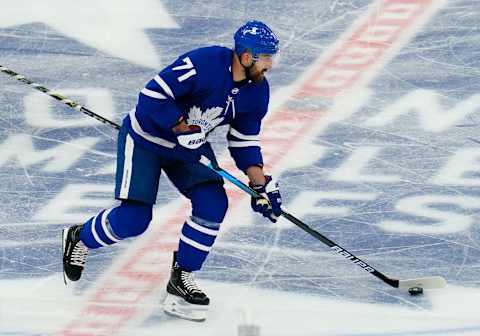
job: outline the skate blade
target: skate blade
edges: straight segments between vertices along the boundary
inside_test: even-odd
[[[186,301],[182,298],[171,294],[167,294],[167,296],[163,304],[164,312],[168,315],[179,318],[196,322],[205,322],[209,306],[207,305],[202,305],[192,304]]]
[[[64,228],[62,231],[62,263],[63,277],[64,283],[65,285],[69,285],[70,281],[67,276],[63,265],[63,256],[65,252],[67,236],[69,228]]]

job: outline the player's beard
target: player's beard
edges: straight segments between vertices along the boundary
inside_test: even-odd
[[[264,74],[266,71],[265,69],[257,70],[256,70],[254,66],[253,67],[247,68],[246,71],[246,75],[247,79],[251,80],[254,82],[261,82],[263,81],[265,77]]]

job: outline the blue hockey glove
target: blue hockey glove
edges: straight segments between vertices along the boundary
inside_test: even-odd
[[[250,184],[250,187],[253,189],[263,197],[259,198],[252,197],[251,202],[251,206],[253,211],[261,213],[265,217],[266,217],[275,223],[282,212],[281,209],[282,200],[278,184],[272,177],[267,175],[266,178],[266,185],[254,185]]]

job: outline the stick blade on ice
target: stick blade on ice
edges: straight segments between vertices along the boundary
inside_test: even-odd
[[[406,289],[408,289],[414,287],[420,287],[424,289],[436,289],[443,288],[445,287],[447,283],[445,279],[443,277],[439,276],[433,276],[431,277],[427,277],[412,279],[399,280],[399,288]]]

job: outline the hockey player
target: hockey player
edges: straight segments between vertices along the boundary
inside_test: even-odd
[[[205,319],[205,312],[210,300],[195,282],[192,272],[200,270],[213,245],[226,212],[228,204],[222,178],[198,162],[202,155],[216,163],[215,155],[207,139],[208,134],[218,126],[229,125],[227,137],[229,150],[238,168],[248,176],[251,186],[262,195],[264,199],[252,199],[251,204],[253,210],[262,214],[275,223],[281,212],[281,197],[277,183],[272,177],[264,174],[259,139],[261,121],[267,112],[269,97],[269,86],[264,74],[273,66],[273,58],[278,50],[279,40],[269,27],[260,21],[249,21],[234,34],[235,49],[213,46],[193,50],[181,56],[152,79],[140,92],[136,108],[125,117],[118,138],[115,198],[121,201],[117,207],[103,210],[83,224],[63,229],[63,262],[65,282],[80,280],[88,250],[111,245],[124,239],[142,234],[147,228],[152,218],[152,207],[156,201],[159,179],[162,171],[166,174],[177,189],[192,202],[192,214],[186,220],[181,231],[178,249],[174,254],[171,276],[167,286],[168,295],[164,303],[165,312],[179,317],[200,321]]]

